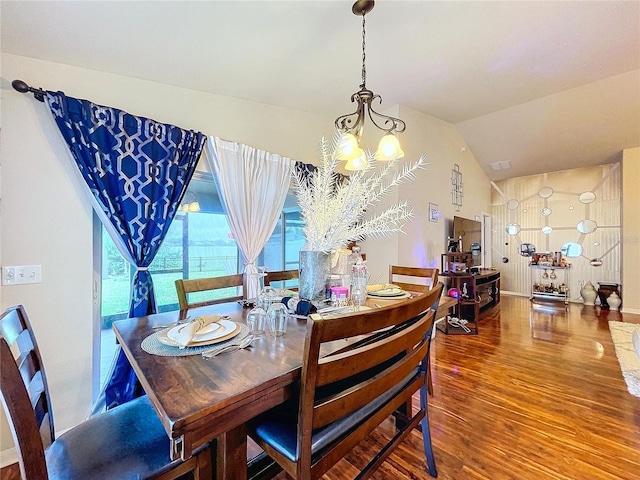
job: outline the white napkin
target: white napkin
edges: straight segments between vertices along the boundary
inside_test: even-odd
[[[632,340],[635,351],[638,357],[640,357],[640,329],[637,328],[633,331],[632,336]]]
[[[208,325],[218,322],[222,317],[218,315],[204,315],[193,318],[193,320],[177,329],[170,337],[173,340],[182,348],[188,346],[198,332]]]

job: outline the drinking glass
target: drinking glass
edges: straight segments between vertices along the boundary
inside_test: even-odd
[[[264,309],[258,306],[249,311],[247,315],[247,325],[249,328],[251,334],[256,335],[260,335],[264,334],[265,329],[266,317],[267,315]]]
[[[259,296],[258,304],[264,309],[262,310],[268,311],[270,305],[276,301],[278,301],[277,295],[275,290],[270,286],[265,286],[262,290]]]
[[[282,336],[287,332],[288,312],[286,306],[280,302],[275,302],[270,305],[267,313],[268,325],[270,334],[276,337]]]
[[[351,294],[351,301],[354,306],[362,306],[366,304],[367,295],[366,286],[358,285],[354,285]]]
[[[250,282],[251,282],[255,292],[255,298],[252,297],[250,300],[253,300],[253,304],[256,306],[260,306],[259,299],[260,294],[264,288],[264,278],[267,277],[263,267],[258,267],[258,273],[253,273],[249,275]]]

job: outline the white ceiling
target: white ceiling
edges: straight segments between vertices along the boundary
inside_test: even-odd
[[[380,0],[367,18],[367,86],[385,99],[381,109],[400,104],[457,125],[468,146],[492,180],[615,161],[622,149],[640,146],[640,1],[408,1]],[[330,118],[353,111],[350,95],[359,88],[361,73],[361,17],[351,14],[352,1],[90,1],[1,1],[1,52],[25,56],[321,114]],[[511,169],[493,171],[490,163],[510,161]],[[45,88],[57,88],[43,79],[23,79]]]

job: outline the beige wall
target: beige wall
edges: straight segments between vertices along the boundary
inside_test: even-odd
[[[387,242],[365,242],[362,249],[366,251],[372,278],[388,279],[388,264],[440,267],[440,254],[446,251],[446,241],[453,215],[473,219],[490,209],[490,188],[489,180],[454,125],[416,111],[406,106],[400,106],[398,110],[384,112],[401,118],[407,123],[407,129],[400,139],[405,153],[404,161],[417,160],[424,152],[428,164],[426,169],[418,172],[415,180],[401,185],[388,203],[409,200],[417,215],[414,220],[405,226],[406,235],[398,235],[396,248],[390,250]],[[457,163],[463,175],[464,189],[463,205],[459,211],[455,211],[451,201],[451,171]],[[442,216],[437,222],[430,222],[428,212],[429,202],[437,204]]]
[[[640,148],[623,150],[622,169],[622,189],[623,193],[622,212],[622,277],[623,299],[622,312],[640,314],[640,200]]]

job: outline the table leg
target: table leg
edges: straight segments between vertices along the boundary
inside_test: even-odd
[[[247,480],[247,444],[246,429],[244,425],[241,425],[217,437],[216,456],[216,478],[222,479]]]

